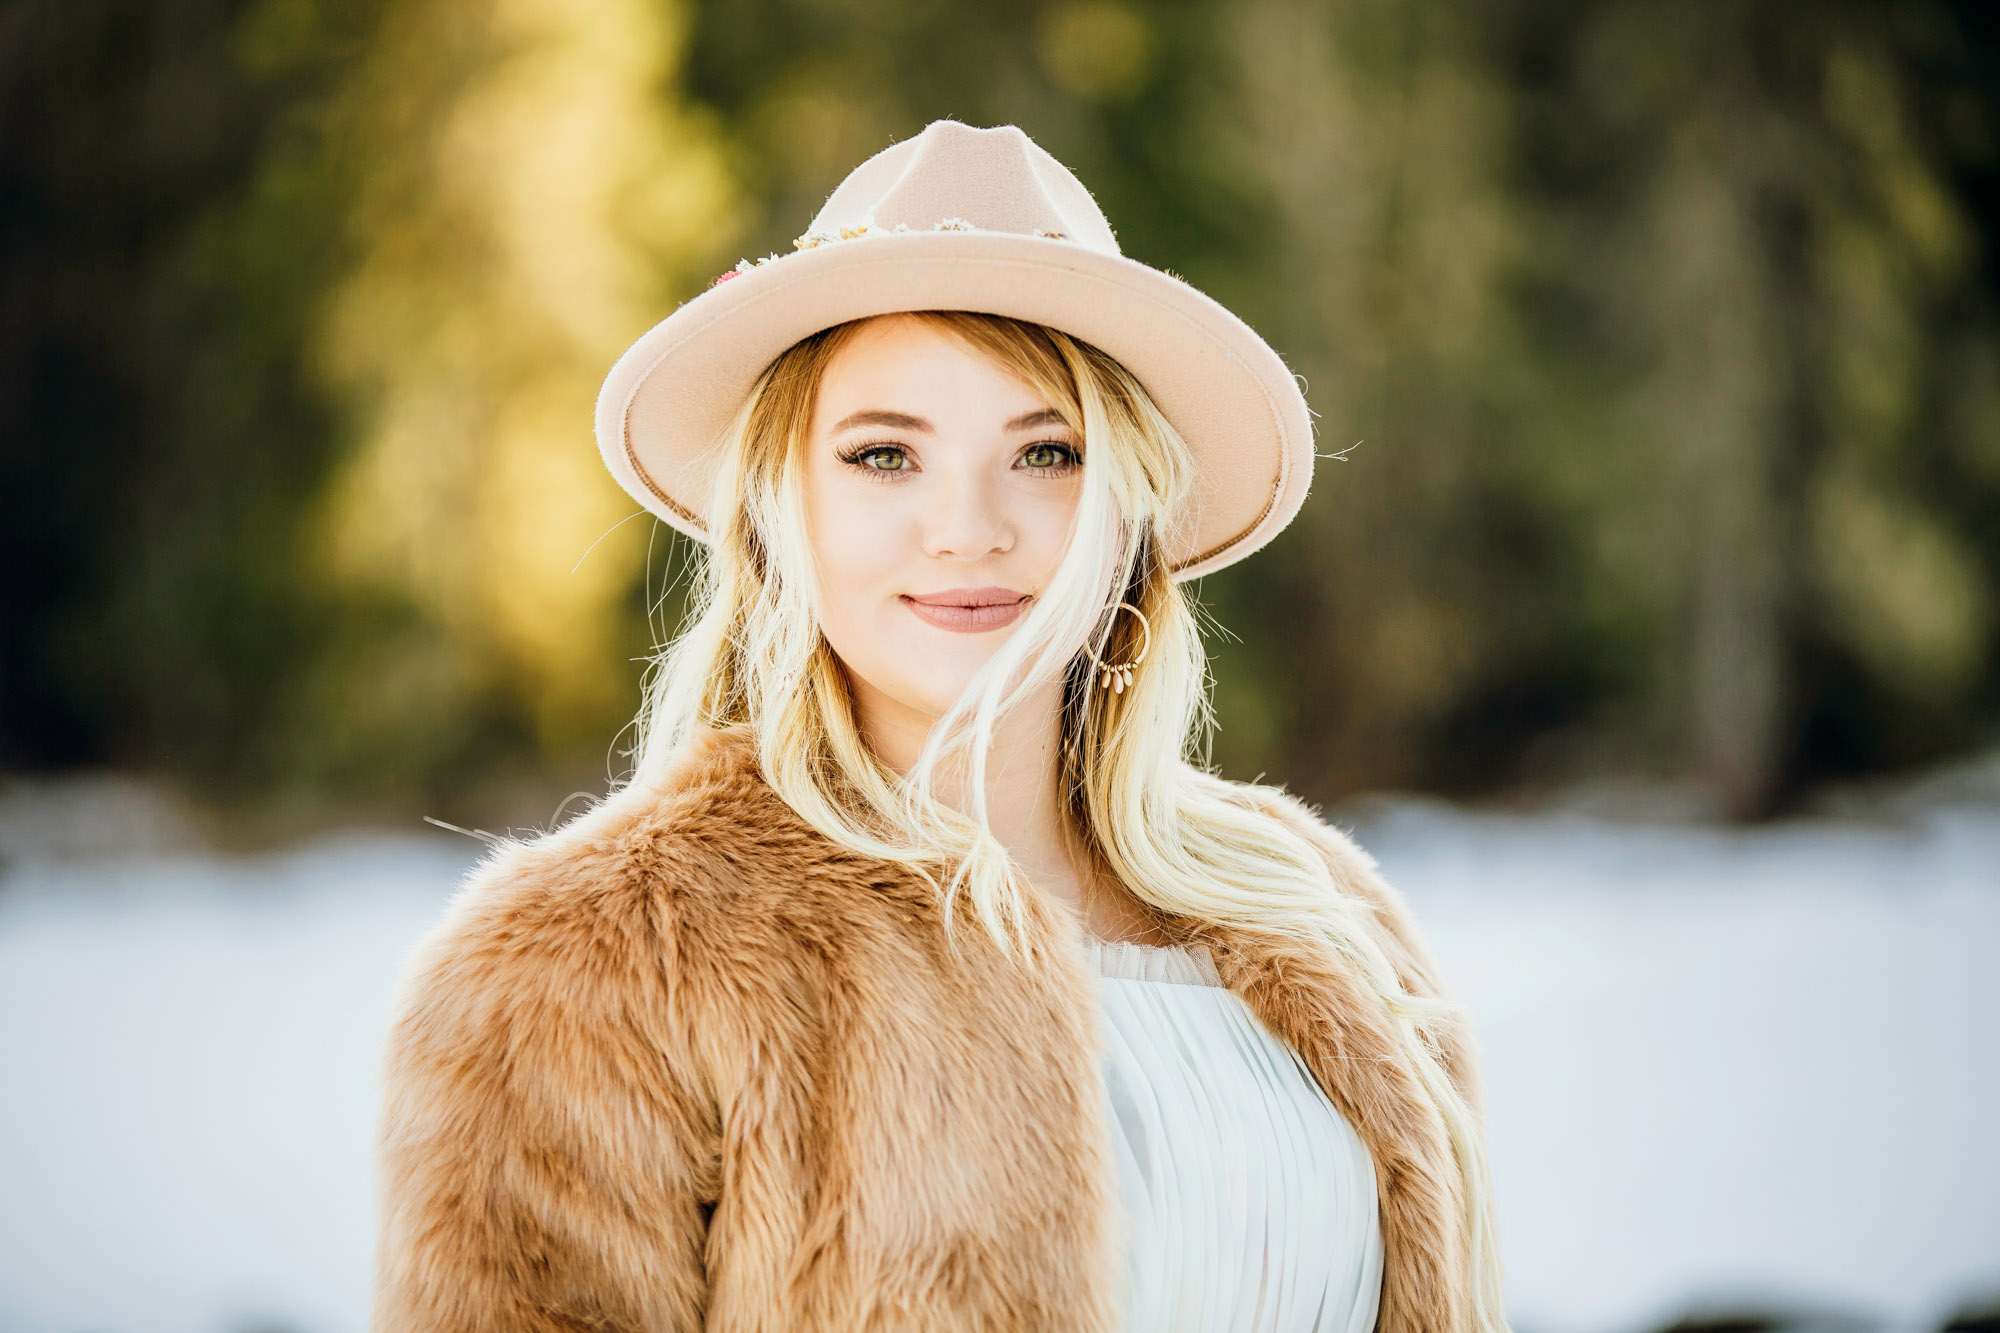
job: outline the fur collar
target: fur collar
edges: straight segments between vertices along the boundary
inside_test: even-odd
[[[505,845],[476,870],[409,961],[384,1068],[376,1333],[453,1330],[876,1329],[1114,1330],[1122,1294],[1116,1186],[1099,1092],[1093,981],[1074,947],[1075,917],[1057,904],[1031,904],[1027,959],[1003,957],[974,922],[958,922],[952,947],[925,884],[895,866],[847,852],[809,828],[764,782],[747,732],[708,733],[653,785],[629,788],[538,841]],[[1457,1333],[1468,1325],[1461,1187],[1444,1126],[1395,1050],[1379,1009],[1330,954],[1247,930],[1167,917],[1170,934],[1211,947],[1225,983],[1295,1049],[1373,1153],[1385,1247],[1380,1333]],[[1400,902],[1359,849],[1284,792],[1253,787],[1259,801],[1323,848],[1341,885],[1373,906],[1385,946],[1413,989],[1440,994],[1435,968]],[[1476,1073],[1462,1032],[1446,1041],[1447,1066],[1469,1091]]]

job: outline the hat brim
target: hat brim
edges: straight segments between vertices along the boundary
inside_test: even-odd
[[[1064,240],[986,231],[926,231],[863,236],[825,244],[752,267],[696,296],[639,338],[610,370],[596,404],[596,435],[604,460],[618,481],[648,509],[697,539],[709,539],[701,518],[725,429],[765,368],[782,352],[811,333],[855,319],[914,310],[959,310],[1007,316],[1048,325],[1099,347],[1131,371],[1194,452],[1197,472],[1183,518],[1161,540],[1176,579],[1193,578],[1233,562],[1264,545],[1295,516],[1308,491],[1313,463],[1310,414],[1299,383],[1272,348],[1237,316],[1187,283],[1132,259],[1095,252]]]

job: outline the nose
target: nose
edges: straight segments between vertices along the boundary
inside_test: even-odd
[[[975,473],[948,478],[934,490],[934,502],[924,513],[924,551],[931,557],[975,560],[1010,551],[1016,539],[1015,525],[997,488]]]

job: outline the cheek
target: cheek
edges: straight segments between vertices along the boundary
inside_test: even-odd
[[[1034,553],[1044,572],[1044,581],[1055,571],[1067,542],[1080,500],[1080,490],[1073,488],[1065,494],[1052,494],[1036,497],[1035,502],[1023,505],[1020,520],[1021,538],[1024,546]]]
[[[898,526],[881,507],[838,502],[834,497],[808,509],[809,529],[824,596],[837,598],[864,591],[880,591],[874,587],[897,562]]]
[[[825,639],[849,669],[892,693],[897,662],[909,660],[909,645],[898,637],[909,634],[911,617],[895,600],[918,556],[908,524],[901,522],[890,503],[852,503],[853,497],[836,497],[834,502],[808,505],[808,517],[819,583],[820,626]]]

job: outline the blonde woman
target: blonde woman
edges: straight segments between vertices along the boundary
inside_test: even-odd
[[[641,503],[709,545],[696,608],[651,675],[634,777],[588,814],[489,856],[410,963],[390,1044],[381,1144],[382,1218],[374,1327],[382,1333],[541,1330],[1227,1330],[1482,1333],[1505,1329],[1469,1032],[1400,901],[1357,847],[1280,789],[1225,781],[1189,759],[1205,716],[1204,655],[1184,580],[1248,555],[1297,512],[1312,461],[1306,405],[1278,357],[1239,320],[1179,280],[1124,258],[1084,187],[1017,130],[943,121],[856,168],[789,256],[744,264],[639,340],[606,380],[597,425],[607,463]]]

